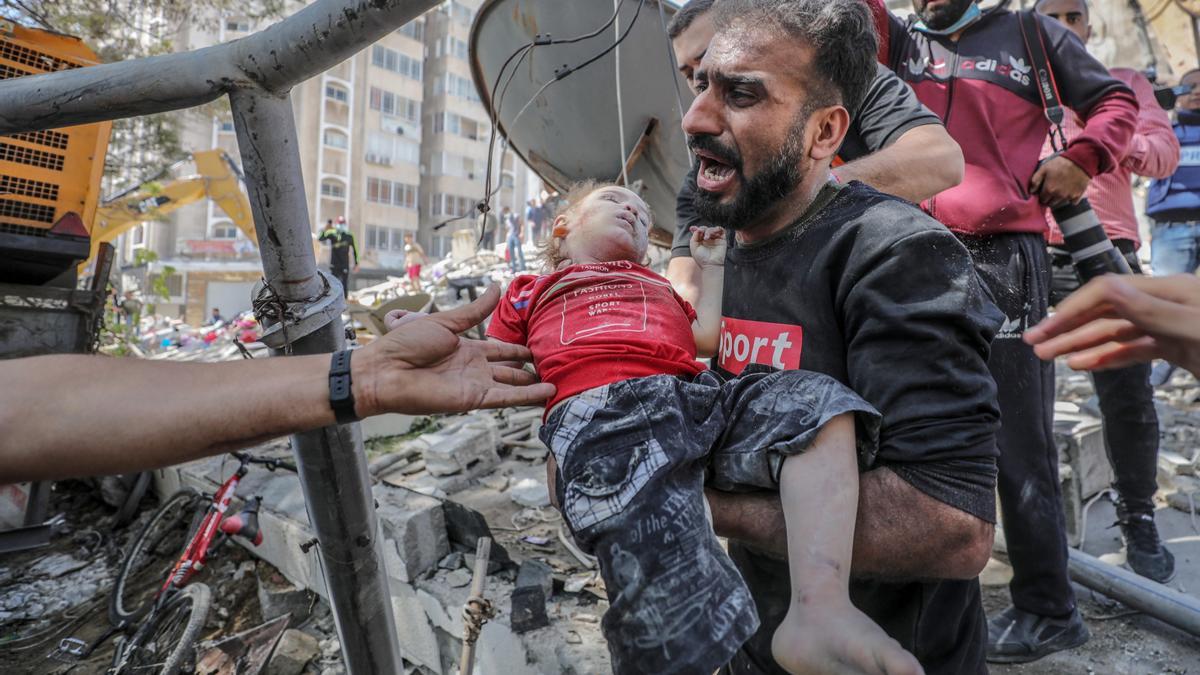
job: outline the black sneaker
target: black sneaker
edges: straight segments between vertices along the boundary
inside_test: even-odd
[[[1037,660],[1055,652],[1080,646],[1088,641],[1090,634],[1077,609],[1064,617],[1047,617],[1034,614],[1010,606],[988,621],[988,643],[986,661],[993,663],[1024,663]]]
[[[1155,523],[1153,513],[1127,513],[1119,504],[1117,509],[1118,521],[1113,524],[1120,527],[1127,550],[1127,564],[1136,574],[1160,583],[1169,582],[1175,575],[1175,563],[1173,554],[1162,545]]]

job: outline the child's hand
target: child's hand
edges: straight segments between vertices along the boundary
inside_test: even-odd
[[[723,266],[727,247],[725,231],[722,227],[702,227],[692,226],[690,230],[692,234],[690,245],[691,256],[698,266],[702,268],[717,266]]]

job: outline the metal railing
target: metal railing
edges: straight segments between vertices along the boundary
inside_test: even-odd
[[[0,135],[62,127],[184,109],[228,95],[253,213],[265,280],[255,305],[266,309],[264,340],[276,355],[329,353],[344,347],[342,292],[337,281],[318,271],[314,256],[290,91],[295,85],[330,68],[438,4],[438,0],[321,0],[253,35],[228,43],[193,51],[0,81]],[[327,427],[292,437],[310,521],[317,535],[325,583],[348,672],[387,675],[403,671],[381,543],[358,424]]]

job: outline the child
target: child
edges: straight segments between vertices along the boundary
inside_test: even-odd
[[[857,453],[869,463],[879,426],[879,415],[851,391],[827,376],[804,371],[750,371],[728,382],[696,361],[697,347],[710,354],[718,345],[725,239],[720,228],[696,229],[691,253],[702,269],[701,297],[695,310],[672,290],[667,280],[644,267],[651,221],[648,208],[636,194],[619,186],[587,183],[570,192],[565,211],[555,218],[544,252],[551,274],[517,276],[492,316],[488,337],[529,347],[541,378],[557,386],[540,433],[558,469],[552,492],[579,545],[598,557],[611,605],[602,622],[615,673],[711,673],[727,662],[760,623],[749,591],[706,520],[703,490],[707,470],[718,489],[779,489],[785,512],[794,604],[776,635],[776,658],[793,672],[885,672],[888,663],[919,667],[909,654],[848,602],[848,576],[857,502],[855,420],[861,432]],[[834,650],[825,643],[830,627],[840,632]]]

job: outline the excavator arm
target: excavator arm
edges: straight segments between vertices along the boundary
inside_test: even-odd
[[[104,200],[98,209],[92,230],[90,256],[79,268],[84,269],[95,257],[101,243],[112,241],[131,228],[144,222],[161,219],[179,208],[205,198],[212,199],[237,227],[252,241],[257,242],[249,201],[241,187],[242,178],[236,164],[221,150],[207,150],[193,153],[192,160],[196,168],[196,174],[160,182],[156,178],[143,182],[133,189]]]

